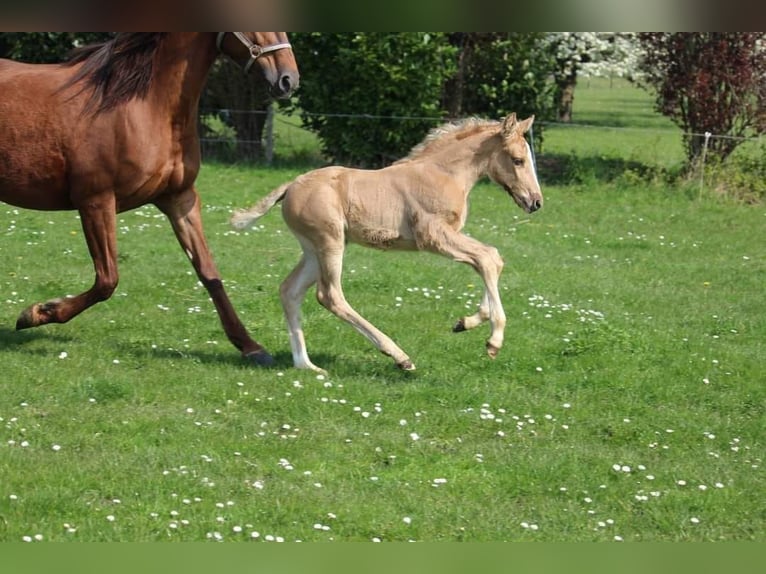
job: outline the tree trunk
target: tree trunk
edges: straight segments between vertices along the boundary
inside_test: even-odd
[[[458,32],[450,35],[450,43],[459,47],[457,66],[457,70],[454,76],[447,80],[444,85],[443,94],[443,108],[446,112],[449,119],[453,119],[461,117],[462,113],[463,96],[465,73],[466,68],[470,59],[471,44],[467,33]]]
[[[558,121],[568,123],[572,121],[572,113],[573,109],[574,93],[576,85],[576,76],[568,76],[557,83],[558,90],[558,98],[557,107]]]
[[[242,159],[257,160],[263,158],[264,148],[263,138],[270,102],[268,103],[250,103],[251,108],[232,115],[232,124],[236,131],[237,135],[237,157]]]
[[[228,59],[222,59],[211,72],[201,106],[211,109],[226,109],[230,112],[222,119],[236,131],[236,155],[238,159],[257,160],[263,158],[263,137],[267,114],[271,99],[260,83],[250,75],[244,75],[238,66]]]

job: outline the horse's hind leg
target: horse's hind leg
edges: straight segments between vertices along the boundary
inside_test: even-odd
[[[318,264],[315,256],[305,251],[301,260],[280,286],[280,296],[286,320],[294,366],[298,368],[311,369],[318,372],[325,373],[325,371],[312,363],[307,352],[304,335],[301,324],[301,305],[310,286],[316,283],[319,272]]]
[[[30,306],[21,313],[16,324],[16,330],[34,327],[49,323],[65,323],[89,307],[110,297],[116,288],[118,281],[118,272],[116,260],[117,253],[115,223],[116,219],[114,195],[105,193],[102,197],[90,198],[88,206],[80,209],[81,222],[90,254],[93,260],[96,275],[94,285],[87,291],[73,297],[55,299]]]
[[[263,347],[251,338],[236,313],[227,295],[203,232],[199,197],[193,187],[178,194],[165,197],[155,202],[157,206],[168,218],[178,240],[191,262],[199,279],[210,295],[218,314],[226,335],[235,347],[240,350],[243,356],[260,365],[273,365],[273,358]]]
[[[319,257],[320,267],[320,276],[317,286],[317,298],[322,305],[341,319],[349,323],[367,338],[384,354],[393,358],[399,368],[406,370],[414,370],[415,367],[405,352],[401,349],[386,335],[365,319],[350,306],[346,300],[341,287],[341,278],[343,251],[342,247],[337,249],[323,250]]]

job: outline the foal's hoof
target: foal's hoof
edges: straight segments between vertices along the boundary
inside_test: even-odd
[[[407,371],[415,371],[415,366],[409,359],[397,364],[397,367],[402,370]]]
[[[466,329],[463,317],[457,321],[457,322],[453,327],[453,332],[462,332],[466,330]]]
[[[254,364],[258,366],[269,367],[275,364],[274,358],[265,350],[260,350],[244,355],[247,360]]]
[[[487,342],[486,347],[488,356],[492,359],[495,359],[500,349],[497,347]]]

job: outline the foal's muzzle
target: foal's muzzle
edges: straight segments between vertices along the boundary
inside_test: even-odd
[[[538,196],[529,195],[525,197],[520,197],[507,185],[503,185],[503,187],[507,193],[511,196],[516,204],[522,209],[528,213],[532,213],[540,209],[543,204],[542,196],[536,195]]]

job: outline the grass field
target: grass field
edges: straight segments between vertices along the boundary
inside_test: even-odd
[[[302,171],[298,168],[263,169],[205,164],[199,182],[208,237],[232,300],[254,336],[276,356],[275,369],[249,368],[225,339],[215,313],[162,216],[152,206],[119,216],[120,282],[115,295],[69,323],[20,332],[12,330],[18,313],[30,303],[84,290],[92,283],[92,268],[75,214],[0,209],[0,541],[407,541],[671,541],[766,540],[766,481],[763,469],[766,335],[766,210],[632,177],[631,173],[681,160],[680,139],[641,92],[595,83],[576,92],[575,121],[621,121],[625,131],[554,127],[547,130],[543,155],[577,157],[581,176],[572,182],[540,172],[546,203],[540,213],[525,216],[498,187],[482,183],[472,192],[467,232],[499,248],[507,264],[500,285],[508,318],[505,347],[494,362],[483,351],[488,328],[453,335],[454,320],[474,311],[482,291],[478,277],[467,267],[427,254],[376,252],[353,246],[347,252],[344,285],[350,303],[409,352],[418,371],[402,373],[358,334],[307,297],[303,317],[312,361],[329,371],[327,378],[293,369],[278,294],[278,285],[297,260],[299,249],[275,209],[246,234],[228,227],[229,214]],[[610,166],[616,177],[598,178]]]

